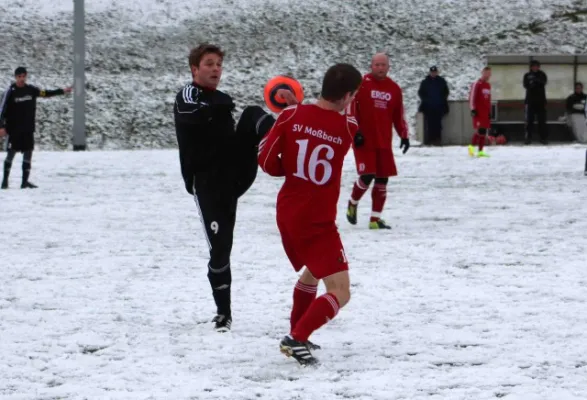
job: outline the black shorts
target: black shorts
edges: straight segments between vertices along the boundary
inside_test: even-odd
[[[24,133],[14,133],[8,132],[8,145],[7,150],[10,151],[22,152],[31,151],[34,149],[35,142],[34,139],[34,132]]]

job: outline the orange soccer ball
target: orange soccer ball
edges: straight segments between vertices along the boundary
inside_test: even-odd
[[[294,93],[295,96],[300,103],[304,100],[304,95],[302,85],[294,78],[282,75],[278,75],[270,79],[266,84],[264,90],[264,99],[267,106],[272,112],[278,113],[288,106],[288,105],[282,97],[277,95],[277,91],[280,89],[287,89]]]

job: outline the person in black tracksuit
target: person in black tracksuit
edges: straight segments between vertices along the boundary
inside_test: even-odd
[[[9,177],[13,160],[17,152],[23,152],[22,175],[21,189],[38,187],[29,181],[34,145],[34,137],[36,121],[36,101],[38,97],[45,98],[72,92],[70,88],[51,90],[45,90],[26,83],[27,73],[25,67],[18,67],[15,71],[16,82],[11,84],[4,93],[0,105],[0,137],[8,133],[7,156],[4,162],[4,170],[1,188],[6,190],[9,185]]]
[[[231,254],[238,199],[250,188],[257,174],[257,159],[258,145],[263,136],[269,132],[275,121],[274,117],[266,113],[260,106],[245,107],[237,125],[233,116],[235,105],[230,96],[216,88],[220,79],[224,54],[218,46],[206,44],[191,50],[189,61],[194,80],[177,93],[174,108],[174,118],[179,150],[180,167],[186,191],[193,195],[204,227],[209,249],[208,277],[218,314],[213,319],[217,331],[229,331],[232,323],[231,298]],[[293,103],[292,96],[284,96]]]
[[[546,106],[547,102],[545,90],[548,80],[547,76],[540,68],[540,63],[536,60],[532,60],[530,67],[530,71],[526,73],[523,78],[523,85],[526,90],[525,104],[526,130],[525,144],[531,144],[532,140],[534,125],[536,119],[538,123],[538,128],[541,144],[548,144],[548,136],[546,126]]]

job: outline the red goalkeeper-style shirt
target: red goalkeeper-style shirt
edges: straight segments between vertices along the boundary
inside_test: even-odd
[[[359,129],[365,138],[364,149],[390,149],[392,145],[392,134],[394,127],[400,138],[408,138],[409,132],[405,117],[402,88],[388,76],[382,80],[377,80],[370,74],[365,74],[363,80],[350,111],[350,115],[355,115],[359,125]]]

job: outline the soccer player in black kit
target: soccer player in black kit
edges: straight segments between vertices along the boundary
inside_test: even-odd
[[[244,194],[252,184],[257,174],[257,155],[259,142],[273,126],[275,119],[258,106],[249,106],[244,109],[237,125],[233,116],[235,106],[232,97],[217,89],[221,76],[224,53],[217,45],[203,44],[192,50],[188,58],[193,80],[177,93],[174,108],[174,115],[181,170],[186,190],[194,197],[205,232],[210,254],[207,273],[218,314],[213,319],[216,331],[223,332],[230,330],[232,322],[231,299],[231,254],[238,198]],[[289,104],[298,103],[292,92],[282,89],[277,93]]]
[[[34,143],[36,111],[36,101],[38,97],[45,98],[70,93],[72,89],[68,88],[52,90],[45,90],[26,83],[27,73],[25,67],[18,67],[15,71],[15,80],[4,93],[0,105],[0,137],[8,134],[7,156],[4,162],[3,179],[0,188],[8,189],[9,177],[13,160],[17,152],[23,152],[22,175],[21,189],[38,187],[29,181]]]

